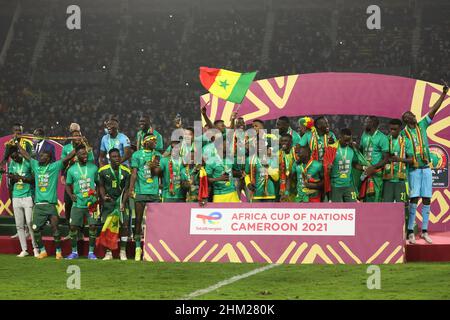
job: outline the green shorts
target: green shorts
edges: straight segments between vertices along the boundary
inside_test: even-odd
[[[103,224],[106,220],[107,216],[114,211],[115,205],[115,203],[113,202],[105,202],[102,207],[101,210],[101,223]],[[123,212],[121,212],[121,220],[119,220],[123,223],[124,222],[128,223],[129,215],[129,207],[127,204],[125,207],[125,211]]]
[[[56,216],[58,217],[57,209],[55,204],[36,204],[33,209],[33,216],[32,221],[33,225],[32,226],[33,230],[37,230],[41,229],[52,216]]]
[[[135,201],[136,202],[143,202],[147,203],[148,202],[152,203],[157,202],[161,202],[159,195],[136,194]]]
[[[85,218],[86,216],[88,225],[95,225],[97,224],[97,220],[90,215],[88,208],[82,208],[72,207],[70,220],[70,224],[71,226],[84,227],[84,216]]]
[[[406,189],[406,185],[404,181],[393,182],[389,181],[384,181],[383,188],[383,202],[407,202],[408,200]]]
[[[333,187],[332,185],[331,192],[331,202],[356,202],[357,200],[357,195],[354,188],[352,187]]]

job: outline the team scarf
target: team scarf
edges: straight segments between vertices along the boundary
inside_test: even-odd
[[[233,134],[233,140],[232,138],[233,144],[233,149],[232,147],[233,155],[236,159],[237,160],[238,155],[238,151],[239,139],[242,139],[242,137],[238,137],[237,132],[236,130]],[[244,155],[241,155],[240,160],[241,163],[245,162],[245,153],[244,151]],[[245,142],[245,137],[244,139],[244,144]]]
[[[173,195],[175,194],[174,187],[174,163],[172,156],[169,161],[169,181],[170,179],[169,190],[170,194]],[[178,167],[178,169],[175,169],[178,170],[178,174],[180,171],[181,163],[181,159],[178,159],[178,163],[175,163]]]
[[[325,154],[325,150],[328,146],[328,138],[329,140],[328,134],[324,133],[326,134],[323,135],[324,143],[323,149],[324,147],[324,152]],[[317,131],[316,130],[317,136],[317,158],[320,158],[319,157],[319,144],[318,142],[320,138]],[[313,157],[314,155],[315,149],[312,154]],[[316,159],[318,160],[320,159],[318,159]]]
[[[157,140],[157,137],[153,135],[149,135],[147,136],[143,139],[143,143],[144,143],[151,140]]]
[[[293,162],[298,160],[295,152],[295,148],[291,147],[289,154],[292,158],[293,159],[288,165],[286,162],[286,155],[284,151],[282,150],[279,151],[279,157],[278,162],[279,160],[280,176],[280,195],[284,195],[286,191],[287,187],[287,180],[288,172],[290,172],[292,168]]]
[[[405,138],[400,135],[398,137],[398,141],[400,148],[400,152],[399,157],[404,159],[405,155]],[[393,179],[395,174],[394,169],[394,162],[390,162],[390,170],[388,174],[386,170],[385,169],[384,175],[384,179]],[[403,162],[399,162],[398,175],[399,179],[403,179],[405,178],[403,172],[405,165]],[[390,136],[389,143],[390,148],[389,149],[390,154],[394,154],[393,138],[391,134]]]
[[[252,185],[256,186],[257,166],[258,164],[262,165],[261,164],[260,160],[255,154],[250,162],[250,178]],[[264,189],[263,187],[264,192],[264,196],[268,196],[268,172],[267,169],[264,175]]]
[[[312,133],[311,139],[309,143],[309,148],[311,151],[311,155],[312,159],[317,160],[319,160],[319,142],[318,144],[319,138],[318,133],[315,127],[313,126],[311,129],[311,135]],[[327,137],[326,135],[324,136],[325,140],[325,148],[327,145]]]
[[[198,175],[198,187],[199,185],[197,199],[199,203],[203,202],[203,199],[207,199],[209,195],[208,184],[207,174],[205,168],[201,166],[197,176],[192,175],[193,168],[191,169],[188,164],[187,166],[186,164],[185,168],[188,179],[191,183],[195,185],[196,183],[196,178]],[[190,196],[191,191],[189,189],[189,199],[191,198],[191,194]]]
[[[324,192],[327,193],[331,191],[331,179],[330,175],[332,170],[328,167],[332,166],[336,156],[337,150],[339,146],[339,141],[337,140],[332,144],[328,145],[328,142],[324,148],[323,164],[324,174]]]
[[[320,181],[313,178],[312,177],[308,179],[307,174],[309,168],[312,164],[315,159],[313,159],[312,156],[305,166],[302,162],[301,165],[301,169],[303,184],[303,191],[306,193],[313,193],[317,191],[315,190],[309,189],[304,186],[304,182],[316,183]]]
[[[425,164],[427,160],[425,156],[423,142],[422,134],[417,124],[416,123],[415,128],[417,135],[419,146],[416,146],[415,142],[413,138],[413,135],[408,126],[405,127],[405,133],[412,143],[414,152],[413,153],[413,166],[418,169],[418,163],[416,155],[416,148],[418,147],[421,159]]]
[[[375,171],[373,175],[369,176],[366,177],[361,184],[359,188],[359,199],[363,199],[364,198],[368,195],[372,195],[376,193],[376,190],[381,190],[382,186],[382,179],[381,181],[378,179],[374,179],[373,176],[379,173],[384,169],[380,168]],[[371,166],[371,164],[369,160],[357,149],[356,148],[352,148],[360,164],[367,167]]]

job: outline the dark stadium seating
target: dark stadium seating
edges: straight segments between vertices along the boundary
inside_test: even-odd
[[[125,2],[116,0],[76,1],[82,10],[82,30],[69,31],[65,26],[65,9],[72,1],[40,1],[24,0],[18,22],[14,26],[14,36],[4,64],[0,68],[0,136],[9,133],[10,124],[17,121],[23,122],[28,132],[41,125],[52,135],[63,135],[71,122],[79,122],[91,143],[97,148],[101,137],[103,121],[110,115],[117,115],[121,122],[121,127],[128,136],[134,137],[139,113],[146,112],[152,114],[154,125],[163,133],[167,144],[174,116],[180,112],[186,124],[201,118],[197,111],[199,95],[204,92],[198,81],[198,66],[203,65],[241,71],[259,70],[257,79],[287,74],[333,71],[371,72],[392,73],[435,82],[448,78],[450,72],[448,67],[450,43],[448,38],[450,5],[444,1],[435,6],[424,0],[414,1],[381,1],[382,13],[382,29],[369,32],[365,27],[366,13],[359,0],[337,1],[334,8],[328,1],[239,1],[199,0],[184,2],[180,0],[132,0]],[[1,0],[0,40],[6,36],[17,0]],[[350,118],[333,117],[332,125],[335,131],[342,124],[352,125],[357,133],[362,123]]]

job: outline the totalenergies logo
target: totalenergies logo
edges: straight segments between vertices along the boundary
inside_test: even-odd
[[[213,212],[208,215],[197,214],[196,218],[202,219],[204,224],[205,224],[208,222],[210,224],[217,224],[219,223],[221,218],[222,218],[222,214],[219,212]]]

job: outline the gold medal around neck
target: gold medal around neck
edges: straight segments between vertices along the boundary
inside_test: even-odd
[[[340,176],[340,178],[345,179],[349,176],[345,173],[342,173]]]
[[[47,188],[43,187],[41,187],[40,190],[42,192],[46,192],[47,190]]]
[[[151,178],[149,178],[145,181],[148,183],[152,183],[153,181],[153,179]]]

